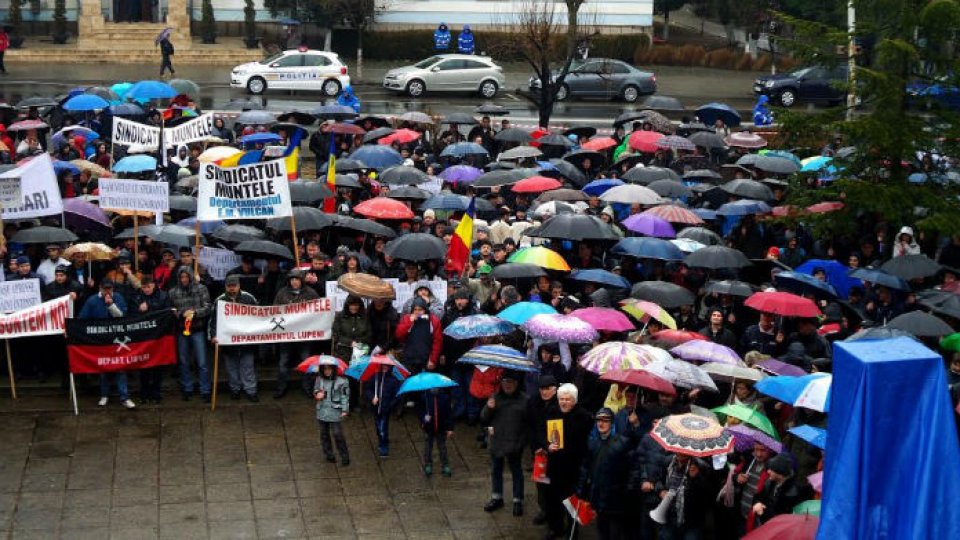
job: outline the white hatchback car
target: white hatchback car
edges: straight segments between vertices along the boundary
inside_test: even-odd
[[[347,66],[341,62],[337,54],[329,52],[305,49],[294,49],[281,52],[259,62],[251,62],[237,66],[231,71],[231,88],[246,88],[250,93],[259,95],[270,89],[301,90],[319,90],[325,95],[331,97],[338,95],[343,88],[350,85]]]

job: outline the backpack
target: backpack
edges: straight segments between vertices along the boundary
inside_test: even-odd
[[[163,40],[161,43],[161,50],[162,54],[170,56],[174,55],[175,51],[174,47],[169,40]]]

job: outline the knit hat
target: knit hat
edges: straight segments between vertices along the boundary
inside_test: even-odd
[[[425,310],[429,308],[427,301],[420,297],[416,297],[413,301],[411,305],[411,309],[420,308]]]
[[[16,263],[19,265],[25,264],[29,264],[31,262],[30,261],[29,257],[23,255],[16,257]]]
[[[235,275],[230,275],[226,277],[225,282],[225,286],[236,285],[240,285],[240,279],[239,275],[233,274]]]
[[[424,219],[428,218],[432,218],[434,219],[436,218],[436,214],[434,210],[432,209],[428,209],[424,211],[423,216]]]
[[[539,388],[544,388],[557,386],[557,382],[556,378],[552,375],[542,375],[539,377],[538,384]]]
[[[771,471],[783,476],[790,476],[793,472],[793,465],[789,457],[783,454],[778,454],[767,461],[767,468]]]
[[[602,407],[602,408],[598,410],[594,417],[595,419],[599,419],[603,418],[612,420],[614,417],[614,413],[611,408],[606,407]]]

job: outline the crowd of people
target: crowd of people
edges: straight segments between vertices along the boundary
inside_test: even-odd
[[[299,252],[300,268],[290,260],[246,254],[221,282],[210,277],[191,246],[168,245],[151,237],[114,239],[136,217],[114,215],[112,228],[75,228],[81,240],[102,240],[114,250],[109,260],[93,260],[61,243],[17,243],[15,234],[45,222],[60,227],[60,216],[5,223],[6,281],[39,278],[45,300],[71,295],[79,318],[106,318],[171,309],[178,315],[176,383],[182,400],[212,398],[210,352],[217,332],[216,301],[278,306],[327,296],[326,282],[361,272],[418,287],[406,306],[349,295],[334,320],[331,341],[224,347],[221,352],[231,398],[256,401],[265,385],[281,400],[296,386],[315,403],[326,460],[351,463],[340,421],[358,407],[375,416],[380,457],[390,456],[390,415],[414,406],[425,433],[423,474],[433,475],[435,446],[441,475],[453,475],[445,440],[459,423],[476,427],[477,441],[490,452],[491,497],[483,509],[493,513],[508,504],[516,517],[525,516],[530,496],[524,492],[525,456],[544,462],[549,483],[537,483],[535,522],[549,538],[567,536],[574,525],[562,502],[574,494],[593,505],[602,538],[736,538],[818,494],[807,478],[822,468],[822,450],[787,433],[795,425],[827,426],[825,414],[759,395],[751,380],[717,377],[715,388],[676,385],[671,393],[605,381],[577,360],[600,344],[622,341],[669,349],[672,330],[729,348],[746,370],[776,359],[801,374],[831,371],[831,343],[871,326],[881,327],[904,313],[931,309],[956,329],[956,317],[925,302],[929,295],[954,294],[960,261],[960,236],[937,236],[851,208],[834,208],[849,215],[851,233],[818,238],[802,219],[780,219],[769,207],[791,203],[786,173],[772,174],[742,158],[758,147],[755,134],[734,131],[724,119],[688,118],[679,127],[651,111],[616,122],[608,142],[592,128],[527,132],[527,138],[504,138],[522,130],[484,116],[472,126],[396,119],[383,138],[405,129],[417,135],[389,143],[322,127],[304,140],[317,156],[317,178],[323,179],[332,136],[340,163],[352,160],[357,151],[374,144],[395,157],[392,166],[414,168],[427,175],[415,194],[400,197],[416,215],[411,219],[382,221],[392,234],[368,234],[344,224],[301,230],[298,239],[254,221],[258,234]],[[669,285],[683,300],[661,302],[665,318],[629,312],[631,330],[601,330],[595,342],[565,346],[549,342],[533,344],[521,329],[480,339],[455,339],[443,331],[467,316],[495,315],[524,302],[544,304],[564,316],[588,307],[618,309],[632,297],[651,301],[637,285]],[[4,162],[20,162],[48,151],[60,162],[87,160],[78,173],[65,166],[58,175],[62,198],[97,195],[98,170],[109,170],[114,161],[102,140],[109,140],[109,117],[92,114],[82,122],[87,127],[54,140],[42,129],[0,133]],[[659,419],[734,404],[768,418],[776,431],[726,455],[703,458],[666,450],[650,433]],[[326,353],[349,362],[360,348],[389,354],[412,373],[434,372],[450,376],[459,386],[399,397],[399,380],[386,365],[360,387],[329,366],[297,380],[292,368],[311,355]],[[390,239],[423,232],[450,244],[467,207],[420,205],[448,194],[478,200],[469,257],[462,271],[451,271],[445,259],[407,260],[387,254]],[[354,163],[336,170],[336,212],[348,216],[363,201],[392,196],[404,186],[379,181],[385,167]],[[19,339],[13,348],[18,378],[43,377],[67,372],[61,337]],[[755,291],[786,290],[815,301],[822,316],[783,316],[744,305]],[[892,259],[924,256],[937,268],[894,285],[850,278],[848,271],[879,268]],[[527,355],[533,368],[529,373],[457,361],[476,346],[497,343]],[[174,157],[166,172],[172,193],[193,195],[205,143],[196,143]],[[609,188],[670,181],[662,203],[606,201]],[[638,233],[630,218],[664,207],[690,211],[666,233]],[[569,216],[588,216],[604,236],[580,241],[539,231]],[[159,404],[169,394],[164,367],[139,371],[138,402]],[[527,276],[508,272],[514,257],[533,246],[548,247],[560,259]],[[645,131],[678,138],[710,133],[727,143],[689,148],[637,145]],[[138,407],[125,373],[100,376],[99,405],[106,407],[115,392],[124,408]],[[711,244],[741,252],[747,264],[701,266],[686,263],[687,257]],[[634,237],[660,238],[681,256],[653,256],[614,247]],[[230,126],[226,118],[216,118],[215,134],[223,145],[272,128],[270,124]],[[513,183],[536,174],[555,179],[560,189],[531,194],[513,191]],[[47,119],[55,128],[80,121],[55,108],[32,107],[19,112],[29,119]],[[234,223],[208,233],[209,243],[235,247]],[[478,176],[518,173],[499,185],[476,187]],[[368,133],[390,122],[369,115],[354,123]],[[960,360],[948,364],[955,399],[960,393]],[[287,123],[273,130],[285,146],[299,127]],[[810,157],[841,154],[841,140],[832,140]],[[257,366],[275,368],[275,384],[257,381]],[[423,282],[434,278],[447,282],[445,301]],[[794,270],[810,277],[801,287],[778,275]],[[51,353],[39,361],[22,354],[39,343]],[[465,154],[444,151],[467,141],[484,150]],[[760,203],[748,212],[724,213],[725,204]],[[144,121],[157,123],[164,110],[147,105]],[[476,176],[454,179],[446,171],[475,168]],[[744,420],[720,412],[718,418],[731,427]],[[548,423],[561,421],[562,439],[547,431]],[[734,185],[745,185],[768,196],[746,196]],[[512,475],[511,494],[504,492],[504,468]],[[668,508],[656,521],[652,515],[665,500]],[[174,209],[170,221],[191,217]],[[750,146],[739,146],[737,135],[750,138]],[[512,159],[515,148],[533,149]]]

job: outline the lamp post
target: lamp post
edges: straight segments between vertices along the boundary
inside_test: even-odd
[[[854,0],[848,0],[847,4],[848,34],[847,56],[848,70],[848,84],[847,107],[845,117],[846,121],[852,121],[857,99],[855,86],[856,82],[856,45],[855,34],[856,26],[855,19],[856,15],[854,3]]]

